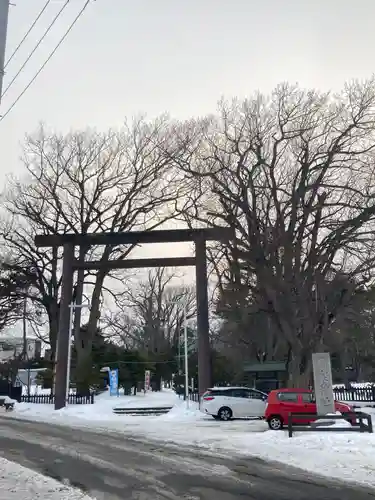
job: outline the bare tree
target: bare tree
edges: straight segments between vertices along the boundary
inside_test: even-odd
[[[268,361],[276,361],[285,356],[286,352],[285,340],[280,336],[278,330],[273,323],[269,314],[261,308],[257,302],[252,302],[251,293],[247,290],[247,297],[244,297],[247,289],[242,285],[241,292],[233,289],[229,282],[223,293],[218,299],[216,313],[222,320],[219,331],[217,332],[218,344],[225,348],[233,360],[242,362],[253,360],[260,363]]]
[[[23,305],[28,292],[32,286],[36,276],[32,270],[19,269],[8,262],[3,262],[0,268],[0,332],[6,328],[13,325],[22,318],[24,310]]]
[[[108,315],[106,319],[107,329],[127,346],[155,354],[169,354],[176,349],[183,329],[185,311],[188,320],[194,317],[196,313],[195,291],[192,287],[179,286],[173,283],[180,276],[174,271],[168,271],[163,267],[149,272],[146,280],[142,280],[137,284],[131,283],[118,299],[116,312]]]
[[[174,167],[174,159],[182,147],[171,134],[169,122],[166,116],[149,123],[142,119],[136,120],[121,131],[102,134],[90,131],[74,133],[63,136],[49,133],[42,128],[36,135],[27,138],[24,154],[24,163],[29,175],[22,183],[14,179],[10,184],[3,205],[8,215],[8,226],[2,232],[3,240],[23,259],[34,264],[40,275],[39,290],[39,300],[46,302],[45,288],[49,299],[53,298],[53,322],[58,320],[60,281],[59,250],[41,251],[34,249],[33,240],[36,233],[61,233],[72,232],[82,234],[101,231],[126,231],[138,229],[152,229],[162,224],[171,217],[176,198],[183,194],[185,188],[179,181],[179,173]],[[92,339],[100,316],[101,296],[105,280],[109,274],[105,269],[93,273],[79,271],[73,298],[80,303],[87,283],[91,284],[89,292],[91,305],[87,328],[80,328],[80,310],[76,311],[75,326],[79,385],[83,391],[88,386],[87,377],[91,370]],[[107,246],[94,249],[81,247],[78,257],[83,260],[93,257],[105,264],[108,260],[126,258],[134,247]],[[54,327],[50,341],[55,344],[56,332]]]
[[[350,303],[339,317],[335,320],[333,334],[331,340],[332,351],[336,354],[337,364],[337,369],[339,373],[340,381],[349,386],[350,380],[374,380],[375,370],[375,336],[374,332],[375,320],[375,289],[373,285],[369,287],[358,287]]]
[[[273,324],[288,346],[288,364],[291,384],[306,384],[311,372],[311,351],[327,349],[327,337],[336,318],[349,301],[358,283],[367,281],[373,277],[374,259],[375,180],[374,175],[375,127],[375,80],[363,84],[355,83],[348,85],[340,95],[332,95],[281,85],[268,97],[257,95],[252,99],[221,104],[221,115],[201,124],[202,137],[188,161],[180,161],[180,166],[190,182],[195,179],[195,202],[181,210],[184,218],[214,225],[224,224],[235,228],[236,240],[225,248],[231,258],[227,269],[238,289],[245,288],[272,320]]]
[[[13,180],[2,200],[3,216],[0,220],[0,243],[2,251],[14,272],[24,275],[26,279],[31,269],[34,275],[33,286],[24,291],[26,297],[35,313],[30,319],[36,328],[42,319],[41,310],[48,317],[48,339],[52,352],[55,353],[58,325],[60,279],[58,261],[61,254],[57,248],[49,251],[35,249],[33,239],[35,234],[42,232],[58,231],[60,227],[60,218],[57,214],[53,223],[49,218],[50,214],[46,205],[40,205],[40,198],[34,198],[35,194],[28,183],[22,184]]]

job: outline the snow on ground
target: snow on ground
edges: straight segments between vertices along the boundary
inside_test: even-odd
[[[363,411],[363,409],[367,409],[371,408],[374,409],[375,407],[375,402],[367,402],[349,401],[345,401],[345,403],[350,405],[359,411]]]
[[[375,487],[375,435],[345,432],[336,433],[318,432],[303,433],[298,431],[290,439],[285,431],[269,431],[267,425],[263,420],[218,422],[200,412],[196,403],[189,402],[189,407],[170,390],[165,390],[160,393],[149,393],[145,395],[112,397],[107,392],[97,397],[94,405],[73,405],[55,412],[52,405],[17,404],[14,412],[2,415],[7,417],[51,422],[62,425],[95,429],[104,432],[119,432],[129,436],[189,447],[198,447],[207,452],[225,456],[255,456],[263,459],[281,462],[329,477],[366,484]],[[145,416],[115,415],[112,409],[117,406],[137,407],[166,406],[174,406],[168,414],[160,416]],[[361,408],[361,410],[372,414],[375,424],[375,408]]]
[[[373,382],[354,382],[350,383],[350,386],[354,388],[371,388],[375,386],[375,383]],[[335,389],[345,389],[345,384],[334,384],[333,387]]]
[[[0,458],[0,500],[93,500],[93,499],[77,490],[62,484],[52,479],[39,474],[7,460]]]
[[[144,436],[146,428],[148,437],[166,442],[176,443],[176,436],[180,436],[178,443],[190,446],[194,445],[199,446],[202,438],[206,435],[212,439],[220,441],[222,434],[221,424],[206,416],[200,411],[197,403],[189,402],[189,408],[187,408],[186,403],[170,390],[165,390],[159,393],[148,392],[145,396],[142,392],[134,396],[110,397],[108,391],[96,397],[94,405],[70,405],[64,409],[55,411],[53,405],[21,403],[17,404],[14,411],[4,416],[15,418],[44,421],[58,424],[98,429],[105,431],[117,431]],[[168,414],[158,416],[138,416],[113,414],[113,408],[118,407],[139,408],[158,407],[173,407]],[[234,432],[242,432],[250,426],[252,431],[266,431],[268,426],[262,421],[233,421],[225,423],[225,429]],[[189,430],[188,435],[185,431],[188,424]]]

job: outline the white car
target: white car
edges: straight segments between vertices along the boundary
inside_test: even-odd
[[[207,390],[203,395],[201,402],[201,411],[210,416],[218,420],[229,420],[233,418],[247,418],[254,417],[263,418],[264,416],[267,403],[268,395],[258,390],[245,387],[215,387]]]

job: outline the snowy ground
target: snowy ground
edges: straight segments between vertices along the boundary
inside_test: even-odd
[[[352,386],[350,387],[357,388],[370,388],[374,386],[375,386],[375,383],[373,382],[353,382],[349,384]],[[345,389],[345,384],[334,384],[333,387],[335,389]]]
[[[297,432],[290,440],[285,432],[269,431],[265,421],[242,421],[218,422],[202,414],[195,403],[189,402],[189,409],[171,390],[165,390],[160,393],[150,393],[146,395],[111,397],[106,392],[97,397],[95,405],[73,405],[55,412],[52,405],[17,404],[14,412],[2,415],[6,417],[44,421],[62,425],[83,427],[100,430],[104,432],[120,432],[134,437],[165,442],[170,444],[199,447],[209,453],[234,456],[256,456],[260,458],[281,462],[329,477],[366,484],[375,487],[375,434],[343,433],[325,433],[321,432],[307,433]],[[158,417],[144,416],[114,415],[113,407],[125,405],[129,407],[152,406],[174,406],[170,413]],[[372,414],[375,423],[375,408],[360,408]]]
[[[56,481],[34,472],[19,465],[0,458],[0,500],[94,500],[76,489],[71,488]]]

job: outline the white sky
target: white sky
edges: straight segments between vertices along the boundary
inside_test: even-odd
[[[375,70],[375,0],[313,0],[97,0],[92,2],[79,22],[43,72],[13,110],[0,124],[1,169],[0,181],[3,185],[6,172],[21,172],[19,145],[25,133],[33,131],[41,121],[60,131],[89,126],[103,129],[120,125],[125,117],[144,112],[151,116],[167,111],[180,118],[213,112],[220,97],[246,96],[259,89],[266,92],[281,81],[299,82],[303,86],[338,90],[347,79],[369,77]],[[4,113],[38,69],[86,0],[71,0],[69,7],[5,97],[0,109]],[[39,12],[46,0],[13,0],[10,14],[7,51],[9,56]],[[42,20],[7,69],[4,85],[11,80],[65,0],[53,0]]]

